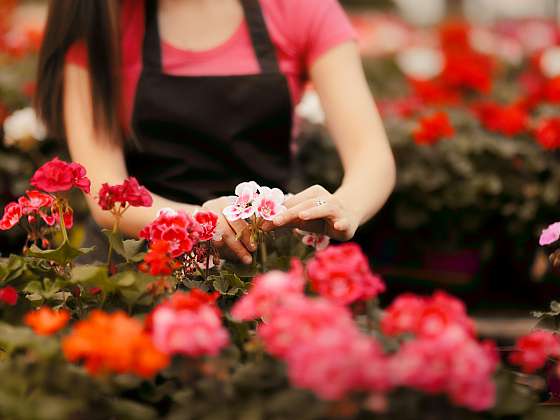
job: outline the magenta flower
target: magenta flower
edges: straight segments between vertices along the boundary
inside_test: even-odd
[[[253,200],[257,197],[257,193],[260,187],[255,181],[251,181],[249,182],[244,182],[238,185],[235,190],[236,196],[231,197],[232,201],[231,205],[223,209],[224,216],[230,221],[234,221],[242,219],[246,219],[250,217],[256,212],[252,204]]]
[[[560,222],[555,222],[557,223],[552,224],[542,231],[539,242],[541,246],[549,245],[557,241],[560,237]]]
[[[277,188],[259,187],[258,194],[252,204],[253,207],[256,214],[265,220],[271,220],[276,216],[287,210],[283,204],[285,200],[284,192]]]

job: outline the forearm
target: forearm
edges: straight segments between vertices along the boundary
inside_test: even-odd
[[[345,166],[345,174],[341,186],[334,194],[347,209],[355,214],[362,225],[379,211],[383,206],[394,188],[396,175],[395,163],[392,155],[388,149],[384,154],[367,144],[354,150],[353,157]]]

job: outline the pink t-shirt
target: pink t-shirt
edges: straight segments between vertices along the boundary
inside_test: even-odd
[[[308,79],[308,70],[317,58],[340,43],[355,39],[355,33],[348,18],[337,0],[260,0],[263,12],[272,41],[276,48],[280,69],[287,77],[293,102],[297,104],[301,98],[304,87]],[[189,76],[221,76],[247,74],[258,74],[260,70],[253,49],[247,24],[245,20],[230,38],[221,45],[206,51],[191,51],[179,49],[164,41],[162,42],[163,70],[166,74]],[[144,34],[144,1],[134,0],[121,0],[122,65],[123,101],[122,118],[124,127],[128,127],[131,119],[135,92],[142,66],[141,51]],[[87,54],[83,43],[77,43],[67,53],[67,62],[84,67],[87,67]]]

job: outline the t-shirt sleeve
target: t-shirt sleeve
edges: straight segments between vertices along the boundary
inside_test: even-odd
[[[316,60],[325,53],[334,47],[342,43],[357,39],[356,33],[347,15],[337,0],[295,0],[298,2],[297,9],[297,16],[294,17],[293,24],[299,46],[300,54],[308,70]]]
[[[88,55],[86,45],[83,41],[78,41],[71,45],[66,54],[65,61],[67,64],[71,64],[79,66],[87,69],[88,63]]]

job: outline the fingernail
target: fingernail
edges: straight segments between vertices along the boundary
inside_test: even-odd
[[[257,248],[255,243],[251,243],[250,246],[250,250],[254,252],[254,250],[255,252]]]
[[[243,256],[243,262],[246,264],[251,264],[252,260],[253,259],[249,256],[245,256],[244,258]]]
[[[301,213],[300,212],[299,217],[300,219],[305,220],[309,217],[309,214],[305,212]]]
[[[283,217],[280,216],[275,218],[274,217],[273,222],[276,226],[277,225],[281,224],[283,221]]]

